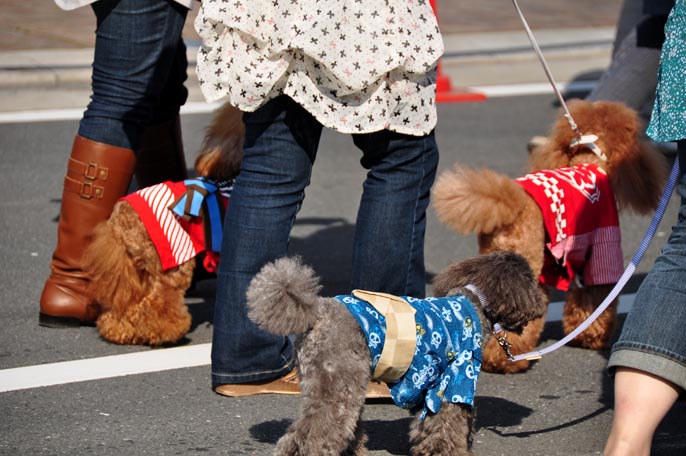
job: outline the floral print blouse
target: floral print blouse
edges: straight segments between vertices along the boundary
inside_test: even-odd
[[[272,98],[284,94],[294,99],[326,126],[344,133],[369,133],[384,129],[419,136],[429,133],[436,125],[435,89],[436,67],[444,48],[437,22],[428,0],[203,0],[195,25],[203,43],[198,53],[197,68],[201,90],[209,102],[224,99],[242,111],[253,111]]]
[[[651,120],[646,133],[656,141],[661,142],[674,141],[686,139],[686,7],[685,0],[677,0],[665,26],[665,41],[662,49],[656,94]]]

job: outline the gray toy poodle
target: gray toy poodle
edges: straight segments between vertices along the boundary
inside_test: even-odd
[[[436,297],[419,299],[355,290],[351,296],[321,297],[319,281],[313,270],[298,259],[282,258],[265,266],[253,279],[247,292],[249,318],[269,333],[281,335],[297,334],[296,349],[302,396],[300,416],[277,443],[275,455],[366,455],[366,436],[360,423],[367,385],[370,380],[386,381],[396,404],[415,413],[410,431],[411,455],[470,455],[475,416],[474,398],[481,361],[481,349],[494,334],[507,350],[506,331],[520,332],[527,322],[544,314],[538,283],[526,261],[520,255],[509,252],[500,252],[468,259],[449,266],[434,279],[433,288]]]

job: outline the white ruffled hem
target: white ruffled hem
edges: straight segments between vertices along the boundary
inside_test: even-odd
[[[359,8],[358,2],[332,1],[323,6],[317,2],[301,1],[287,8],[280,2],[252,0],[249,11],[238,5],[238,14],[227,14],[220,3],[203,3],[195,26],[205,45],[199,50],[197,67],[201,89],[209,102],[227,98],[229,103],[244,111],[253,111],[270,99],[282,94],[288,95],[312,113],[323,125],[347,133],[364,133],[387,129],[407,134],[422,135],[431,131],[436,124],[435,95],[436,65],[443,51],[441,36],[428,3],[411,2],[415,12],[414,17],[401,17],[401,6],[374,5],[374,12],[381,9],[384,14],[351,14],[349,9]],[[275,23],[267,18],[280,17],[286,13],[291,20]],[[314,11],[314,7],[328,9],[334,20],[329,24],[324,10]],[[296,13],[312,7],[313,14]],[[347,21],[343,26],[337,20],[342,17]],[[376,36],[378,40],[370,43],[369,36]],[[359,36],[351,31],[362,30]]]

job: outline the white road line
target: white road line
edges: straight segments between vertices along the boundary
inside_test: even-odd
[[[142,352],[63,362],[30,366],[0,370],[0,393],[42,387],[146,373],[175,369],[210,365],[210,343],[173,348],[150,350]],[[563,302],[552,302],[548,309],[547,322],[559,321],[562,317]],[[627,313],[634,302],[634,295],[620,295],[619,313]]]
[[[61,109],[17,111],[0,113],[0,124],[5,123],[21,123],[70,120],[80,120],[84,112],[85,108],[76,108],[74,109]],[[181,114],[189,114],[208,113],[219,107],[221,103],[190,102],[181,107]]]
[[[61,109],[6,112],[0,114],[0,124],[7,123],[21,123],[55,121],[78,120],[82,117],[85,108]],[[552,94],[553,90],[549,83],[537,83],[535,84],[520,84],[485,86],[469,87],[471,91],[480,92],[491,98],[531,95]],[[219,107],[221,103],[189,102],[181,108],[181,114],[200,114],[210,112]],[[562,92],[578,91],[590,91],[597,83],[593,81],[579,82],[557,84]]]
[[[0,370],[0,392],[4,392],[93,380],[175,369],[210,365],[210,343],[165,349],[158,349],[134,353],[39,365]]]
[[[490,98],[548,94],[554,93],[552,87],[549,83],[533,83],[529,84],[504,85],[480,86],[470,87],[470,90],[481,93]],[[582,92],[591,91],[597,85],[597,81],[581,81],[569,83],[558,83],[558,89],[562,92]]]

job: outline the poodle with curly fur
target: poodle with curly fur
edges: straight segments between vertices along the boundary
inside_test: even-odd
[[[227,197],[233,179],[239,172],[242,153],[244,129],[241,112],[227,104],[218,109],[207,129],[201,152],[194,163],[198,178],[178,183],[166,182],[142,189],[117,202],[109,219],[96,227],[93,241],[85,253],[86,270],[91,280],[89,290],[101,310],[96,325],[102,337],[111,342],[122,344],[162,345],[176,342],[185,336],[191,325],[191,316],[184,302],[185,293],[192,283],[197,258],[204,256],[204,266],[211,271],[216,265],[218,250],[215,244],[205,248],[211,236],[221,234],[221,214],[227,203]],[[212,220],[220,225],[209,228],[209,213],[214,213]],[[172,210],[175,202],[179,202],[179,213]]]
[[[624,270],[618,212],[624,210],[646,215],[657,207],[666,176],[665,159],[659,152],[642,141],[641,124],[635,112],[621,103],[572,100],[568,105],[571,116],[584,136],[580,139],[565,116],[559,115],[545,143],[531,152],[526,176],[515,179],[488,169],[475,169],[458,165],[440,175],[433,189],[433,204],[440,220],[460,234],[477,233],[480,253],[505,250],[517,252],[525,257],[548,294],[553,287],[567,293],[563,314],[563,329],[567,335],[600,306]],[[611,340],[617,321],[615,301],[588,329],[574,339],[573,344],[590,349],[604,349]],[[529,367],[530,361],[510,362],[492,340],[484,350],[483,369],[490,372],[519,372]],[[530,352],[538,343],[544,324],[544,316],[528,325],[521,334],[509,338],[513,351],[520,354]]]
[[[416,413],[410,432],[413,455],[470,455],[474,423],[474,397],[481,359],[481,346],[495,334],[504,334],[504,328],[517,334],[530,320],[544,313],[536,279],[524,258],[512,252],[500,252],[481,256],[450,265],[436,277],[433,285],[436,296],[424,300],[356,290],[351,296],[321,297],[319,280],[312,269],[298,259],[282,258],[266,265],[252,280],[247,292],[248,317],[266,331],[280,335],[296,334],[296,355],[302,395],[300,416],[277,443],[275,455],[366,455],[366,436],[360,423],[368,381],[376,379],[388,383],[394,403]]]

